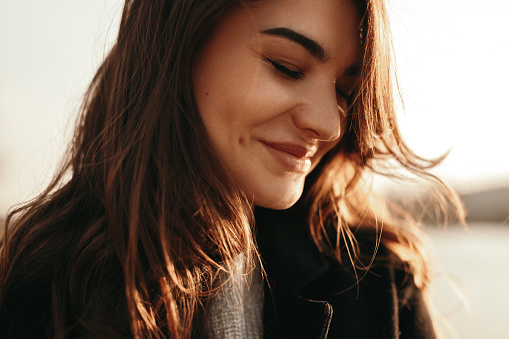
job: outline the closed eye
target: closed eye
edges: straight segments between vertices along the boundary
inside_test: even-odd
[[[294,71],[285,66],[284,66],[280,63],[272,59],[268,58],[267,57],[267,61],[275,68],[275,70],[292,79],[298,80],[304,77],[304,73],[303,73],[299,71]]]

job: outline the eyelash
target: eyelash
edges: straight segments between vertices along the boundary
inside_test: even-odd
[[[293,71],[289,69],[273,59],[267,58],[267,60],[275,69],[275,70],[291,79],[296,80],[302,79],[304,77],[304,73],[303,73],[299,71]],[[348,102],[350,102],[352,98],[352,95],[344,92],[336,88],[336,93]]]
[[[272,64],[272,65],[276,70],[284,75],[285,75],[292,79],[297,80],[298,80],[304,77],[304,73],[297,71],[293,71],[284,66],[278,62],[274,60],[267,58],[267,61]]]

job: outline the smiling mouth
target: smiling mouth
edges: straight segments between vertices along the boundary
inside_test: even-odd
[[[311,159],[316,152],[316,147],[307,148],[296,144],[288,143],[278,143],[262,141],[262,143],[273,157],[288,171],[293,172],[307,174],[311,167]]]

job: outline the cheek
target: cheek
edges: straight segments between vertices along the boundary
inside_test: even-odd
[[[333,142],[327,143],[325,143],[320,146],[318,151],[313,162],[313,165],[316,166],[325,155],[335,147],[338,145],[341,138]]]
[[[195,87],[198,108],[203,121],[208,126],[216,128],[229,128],[222,133],[229,134],[243,132],[261,126],[265,126],[273,119],[288,110],[288,94],[269,81],[261,69],[255,65],[252,72],[244,72],[240,78],[231,74],[218,78],[200,82]]]
[[[257,74],[246,74],[246,69],[238,64],[230,68],[222,68],[218,65],[209,61],[202,67],[196,68],[194,80],[194,88],[196,100],[200,114],[206,125],[227,124],[235,122],[242,116],[242,112],[246,112],[250,106],[249,98],[252,91],[252,82],[246,80],[255,78]]]

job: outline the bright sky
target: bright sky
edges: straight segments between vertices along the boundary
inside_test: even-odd
[[[452,147],[449,158],[437,171],[462,190],[477,190],[499,186],[509,186],[509,157],[506,149],[509,144],[509,108],[507,101],[509,94],[509,17],[509,1],[503,0],[472,1],[468,0],[392,0],[389,6],[392,22],[402,92],[407,112],[399,118],[406,141],[418,152],[426,156],[436,156]],[[0,6],[0,215],[12,204],[22,201],[45,184],[62,152],[72,119],[85,89],[105,53],[107,42],[114,38],[122,5],[122,0],[25,0],[11,1],[1,0]]]
[[[474,1],[470,0],[391,0],[390,9],[396,53],[406,113],[400,117],[400,125],[408,143],[419,153],[430,157],[451,149],[451,154],[437,171],[462,191],[472,191],[499,186],[509,186],[509,132],[509,108],[507,101],[509,94],[509,1],[499,0]]]

